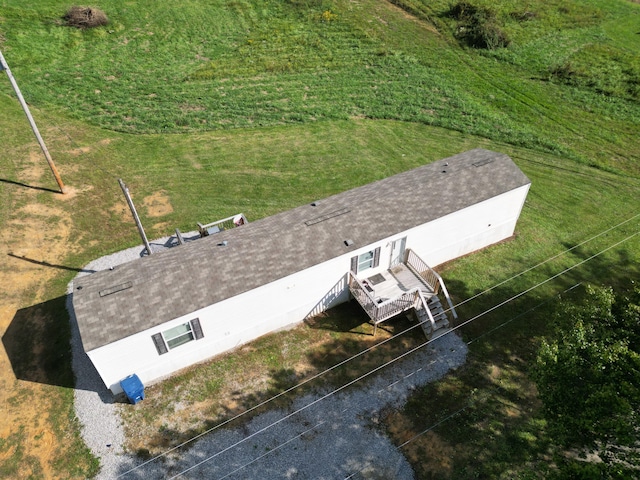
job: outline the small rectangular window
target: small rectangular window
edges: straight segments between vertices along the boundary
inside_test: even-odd
[[[370,251],[359,255],[358,260],[358,272],[360,272],[367,269],[373,267],[374,251]]]
[[[177,326],[163,332],[153,335],[152,338],[158,352],[161,355],[179,346],[194,340],[198,340],[204,337],[199,319],[197,318],[186,323]]]
[[[360,273],[360,272],[370,268],[374,268],[379,265],[380,251],[380,246],[374,250],[366,252],[356,257],[352,257],[352,265],[351,267],[353,271],[354,264],[357,267],[356,273]]]
[[[179,325],[169,330],[163,332],[163,335],[168,347],[170,350],[176,347],[184,344],[193,340],[194,340],[194,335],[190,323],[184,323],[186,324]]]

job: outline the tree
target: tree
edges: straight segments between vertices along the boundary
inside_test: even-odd
[[[615,295],[612,289],[588,287],[583,303],[564,305],[555,317],[557,328],[553,339],[542,342],[533,372],[552,439],[562,447],[595,450],[606,463],[633,467],[639,454],[640,422],[640,288],[625,296]]]

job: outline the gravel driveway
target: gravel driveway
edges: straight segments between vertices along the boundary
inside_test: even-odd
[[[102,467],[98,479],[165,479],[183,473],[179,478],[235,479],[383,479],[413,479],[413,472],[409,464],[378,426],[380,414],[386,409],[401,407],[412,390],[440,378],[465,362],[467,350],[466,345],[456,334],[444,335],[432,343],[360,382],[336,393],[322,392],[298,398],[289,411],[273,410],[256,417],[239,428],[216,430],[181,449],[144,464],[140,459],[123,451],[124,436],[119,413],[120,405],[116,404],[83,351],[69,294],[67,301],[72,327],[73,368],[77,378],[75,397],[76,413],[83,426],[82,435],[87,445],[100,460]],[[143,247],[135,247],[97,260],[88,265],[80,275],[120,264],[140,256]],[[171,237],[153,242],[153,248],[163,248],[172,242]]]

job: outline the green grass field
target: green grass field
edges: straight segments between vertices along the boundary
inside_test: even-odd
[[[69,201],[60,201],[48,172],[29,174],[39,151],[5,75],[0,71],[0,227],[5,231],[3,253],[19,249],[23,217],[32,203],[50,209],[52,215],[26,219],[66,227],[71,233],[58,239],[67,245],[53,262],[59,266],[42,285],[22,291],[18,299],[0,291],[0,300],[26,308],[40,302],[60,321],[59,299],[78,269],[96,257],[140,242],[116,180],[123,177],[137,202],[161,192],[173,209],[158,217],[139,207],[149,237],[160,237],[242,211],[253,220],[471,148],[482,147],[508,153],[533,182],[514,240],[444,266],[442,274],[459,302],[640,213],[640,5],[624,0],[472,1],[493,10],[495,24],[510,40],[508,48],[476,49],[465,44],[449,1],[380,1],[275,0],[103,1],[98,6],[110,16],[109,26],[83,31],[63,26],[60,18],[70,5],[58,0],[46,0],[29,7],[16,0],[0,0],[0,46],[66,182],[76,193]],[[630,279],[639,279],[640,244],[636,236],[465,327],[461,332],[470,345],[469,365],[413,398],[406,410],[389,417],[417,434],[460,408],[462,412],[406,447],[419,478],[527,478],[525,472],[553,473],[554,464],[528,368],[559,292],[581,281],[628,288]],[[94,475],[95,463],[79,439],[68,382],[70,353],[49,350],[35,354],[63,358],[50,375],[46,406],[58,448],[49,470],[59,478]],[[460,307],[461,318],[470,318],[639,231],[636,219]],[[42,467],[28,452],[29,441],[16,423],[0,441],[0,475],[45,477]],[[194,400],[223,388],[211,367],[210,389],[196,390]],[[300,359],[326,368],[312,351],[298,353]],[[348,332],[332,333],[338,340],[351,342]],[[473,340],[514,317],[505,327]],[[64,341],[69,331],[61,329],[58,341]],[[47,236],[43,234],[39,247],[46,249]],[[2,260],[0,273],[11,273]],[[142,410],[138,422],[151,414]]]

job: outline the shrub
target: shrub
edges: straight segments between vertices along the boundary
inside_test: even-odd
[[[500,28],[496,14],[491,10],[487,8],[476,6],[469,2],[463,0],[451,6],[448,12],[448,16],[458,21],[458,26],[456,34],[459,40],[474,48],[489,49],[494,49],[509,46],[510,40],[504,31]]]
[[[108,25],[108,19],[105,13],[99,9],[90,7],[72,6],[69,9],[62,18],[67,26],[75,27],[81,29],[94,28],[100,26]]]

